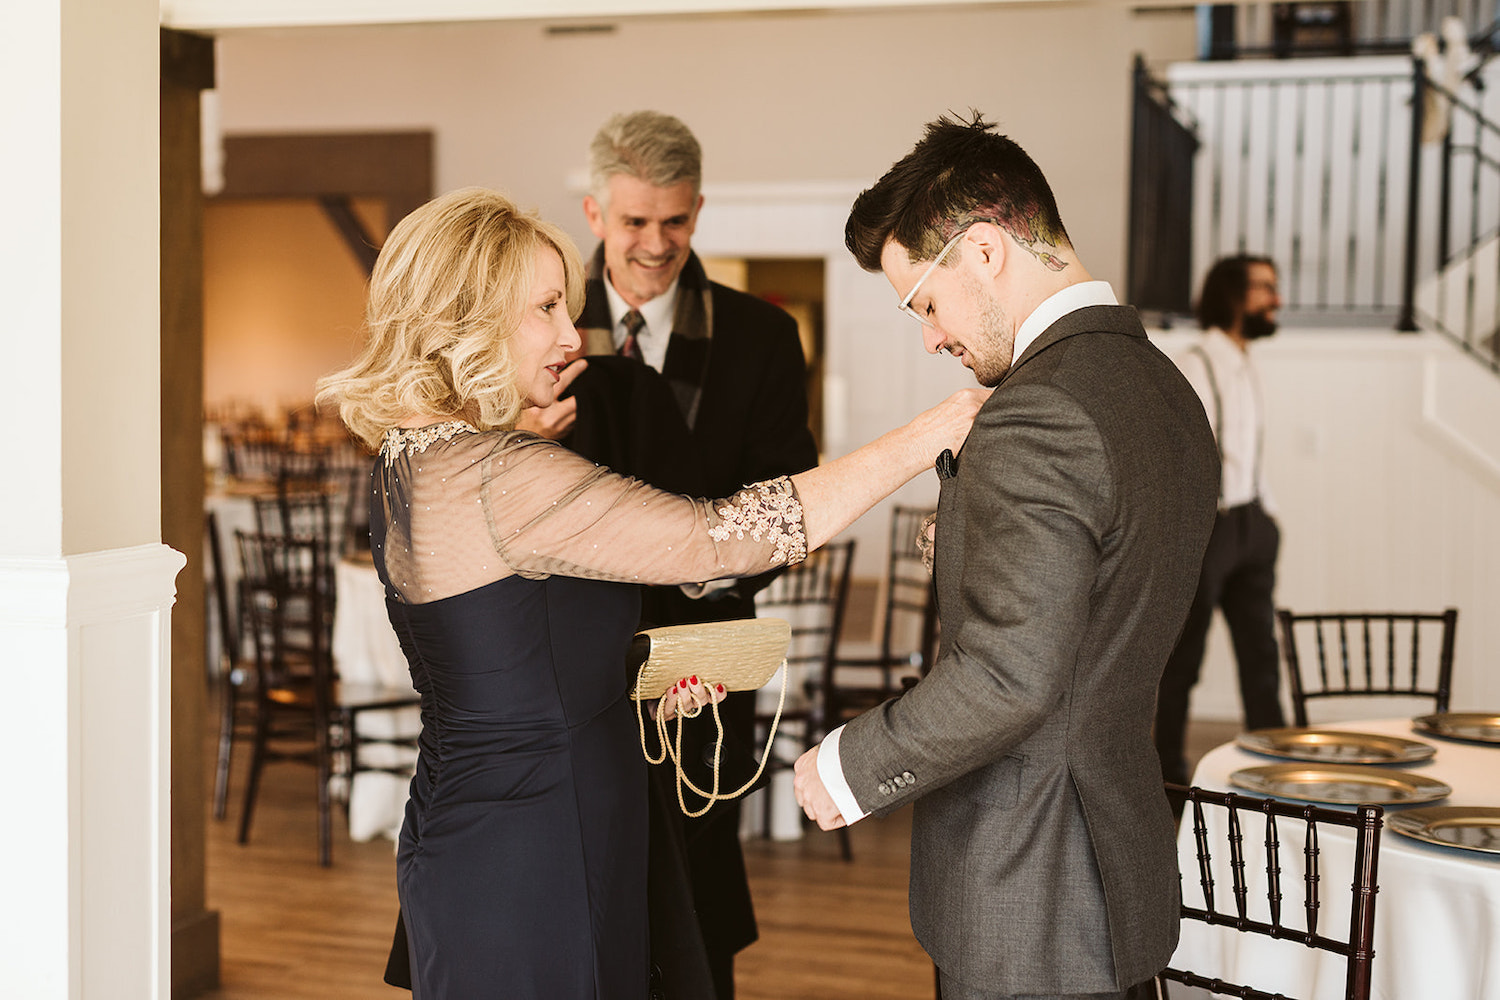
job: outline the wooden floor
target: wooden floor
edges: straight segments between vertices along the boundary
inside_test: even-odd
[[[393,845],[387,840],[353,844],[336,816],[333,867],[318,867],[311,769],[283,763],[266,769],[249,845],[235,843],[239,804],[232,796],[229,819],[208,822],[207,863],[209,906],[221,914],[221,989],[206,995],[214,1000],[348,1000],[410,996],[380,982],[396,910]],[[863,821],[851,830],[855,862],[841,862],[835,837],[814,830],[798,842],[747,841],[746,850],[761,939],[740,954],[736,968],[739,1000],[889,1000],[932,997],[932,968],[910,932],[906,903],[909,808],[885,819]],[[1198,722],[1189,734],[1192,757],[1233,736],[1236,725]],[[242,792],[243,779],[238,760],[231,793]]]

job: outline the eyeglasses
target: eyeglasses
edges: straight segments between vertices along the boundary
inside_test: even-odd
[[[910,304],[923,284],[965,234],[967,226],[953,236],[945,245],[898,305],[899,310],[926,325],[927,320],[921,315],[911,308]]]

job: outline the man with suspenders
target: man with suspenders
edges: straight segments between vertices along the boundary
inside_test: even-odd
[[[1260,382],[1248,352],[1249,342],[1274,333],[1279,302],[1276,266],[1266,257],[1242,255],[1220,259],[1206,275],[1197,315],[1205,332],[1199,342],[1177,359],[1181,369],[1202,400],[1219,447],[1222,470],[1218,513],[1204,560],[1196,595],[1182,634],[1167,663],[1159,689],[1154,737],[1166,781],[1189,782],[1184,747],[1190,694],[1199,677],[1207,634],[1215,607],[1223,610],[1234,648],[1246,729],[1278,727],[1285,725],[1279,694],[1279,668],[1273,597],[1279,528],[1267,509],[1263,454],[1265,420]]]

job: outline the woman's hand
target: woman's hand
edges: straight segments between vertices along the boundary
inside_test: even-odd
[[[545,406],[526,406],[517,418],[516,429],[529,431],[550,440],[560,441],[570,433],[577,419],[577,397],[569,397]],[[557,387],[559,395],[569,389],[574,380],[587,368],[587,361],[580,358],[569,363],[562,371]]]
[[[802,503],[808,550],[815,549],[825,543],[879,501],[922,472],[932,469],[934,461],[946,450],[957,452],[962,446],[979,411],[990,395],[987,389],[964,389],[867,445],[791,478]]]
[[[678,715],[687,718],[695,717],[706,707],[712,703],[722,702],[727,693],[722,684],[715,685],[711,688],[701,682],[697,676],[679,680],[677,685],[670,689],[659,703],[662,707],[663,719],[669,720]],[[650,704],[650,710],[654,719],[657,712],[657,704]]]
[[[946,449],[956,453],[960,450],[980,409],[989,397],[991,390],[970,388],[958,391],[942,402],[915,417],[908,426],[922,439],[924,449],[934,458]]]

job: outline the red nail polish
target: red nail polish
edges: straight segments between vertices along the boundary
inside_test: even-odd
[[[725,690],[723,684],[717,684],[717,691],[722,694]]]
[[[689,681],[690,686],[697,685],[698,679],[696,675],[693,675]]]

